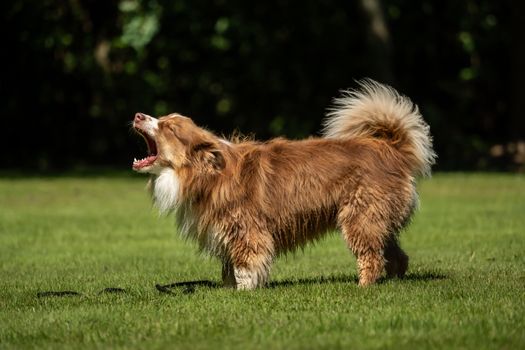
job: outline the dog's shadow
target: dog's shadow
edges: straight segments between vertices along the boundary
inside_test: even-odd
[[[358,280],[357,275],[333,275],[331,276],[322,276],[313,278],[291,279],[278,280],[270,282],[266,287],[270,289],[292,286],[341,283],[357,284]],[[184,294],[192,294],[196,291],[196,287],[201,287],[209,289],[216,289],[222,287],[222,283],[208,280],[198,280],[192,281],[177,282],[163,285],[157,284],[155,286],[160,293],[173,294],[180,292]],[[410,273],[402,279],[412,281],[427,281],[440,280],[448,278],[446,275],[435,272],[418,272],[414,273]],[[82,296],[81,293],[74,291],[42,291],[37,293],[37,298],[46,297]],[[115,287],[108,287],[99,292],[98,294],[116,293],[120,294],[128,292],[124,289]],[[384,283],[387,279],[382,279],[377,282],[380,284]]]
[[[296,279],[298,280],[289,279],[273,281],[268,284],[268,288],[274,288],[298,285],[332,284],[337,283],[352,283],[357,284],[359,280],[357,275],[333,275],[331,276],[323,276],[311,278]],[[394,280],[419,281],[427,281],[447,279],[447,276],[443,274],[435,272],[417,272],[407,274],[406,276],[400,279],[396,279]],[[377,282],[380,284],[393,280],[393,279],[382,278]]]
[[[358,277],[355,275],[334,275],[330,276],[322,276],[310,278],[290,279],[279,280],[268,283],[267,288],[278,288],[290,286],[324,284],[347,283],[358,284]],[[191,281],[179,282],[163,285],[158,284],[154,287],[160,292],[167,293],[172,293],[173,290],[182,289],[183,293],[188,294],[193,293],[196,287],[203,287],[211,289],[221,288],[223,283],[207,280],[198,280],[196,281]],[[437,272],[415,272],[408,274],[398,281],[406,280],[407,281],[429,281],[446,279],[449,277],[444,274]],[[390,279],[383,278],[378,281],[379,284],[392,280]]]
[[[196,281],[191,281],[177,282],[163,285],[159,284],[156,284],[155,287],[159,292],[169,294],[173,294],[173,291],[181,289],[184,294],[191,294],[195,292],[195,288],[198,287],[215,288],[219,288],[223,284],[208,280],[198,280]]]

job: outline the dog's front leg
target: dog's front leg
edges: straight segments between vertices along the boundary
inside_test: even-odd
[[[257,268],[251,267],[252,268],[244,267],[234,267],[234,274],[236,282],[236,286],[238,290],[251,290],[259,287],[263,287],[266,283],[268,279],[269,273],[269,268],[261,267]]]
[[[263,286],[268,281],[269,273],[269,266],[251,267],[235,267],[233,263],[228,261],[223,263],[222,270],[222,276],[223,286],[229,288],[235,288],[241,290],[251,290]]]
[[[232,282],[231,273],[233,270],[233,281],[238,290],[251,290],[259,287],[263,287],[268,281],[270,269],[274,254],[274,246],[271,236],[260,233],[256,235],[238,235],[239,239],[231,242],[229,255],[230,255],[228,264],[223,265],[223,280],[227,286]]]

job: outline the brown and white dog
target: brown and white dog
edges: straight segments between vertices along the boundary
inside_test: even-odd
[[[251,289],[262,286],[267,282],[272,261],[279,255],[295,249],[335,229],[340,229],[349,249],[357,256],[360,286],[375,283],[385,269],[387,277],[404,276],[408,265],[408,258],[398,244],[398,233],[406,225],[418,203],[414,178],[428,175],[435,158],[429,128],[412,102],[389,87],[370,80],[364,80],[359,91],[346,91],[336,102],[325,123],[324,137],[293,141],[279,138],[264,142],[221,139],[212,133],[195,125],[191,119],[174,113],[157,119],[141,113],[135,115],[133,126],[146,140],[150,152],[146,158],[134,161],[133,170],[151,174],[150,188],[154,203],[162,213],[175,212],[179,233],[197,241],[201,248],[222,260],[222,276],[224,284],[239,289]]]

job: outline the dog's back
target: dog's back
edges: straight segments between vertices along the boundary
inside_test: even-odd
[[[217,188],[223,191],[236,193],[225,197],[223,206],[237,207],[241,210],[254,212],[251,217],[259,222],[258,226],[272,236],[275,254],[293,250],[313,239],[319,238],[323,234],[340,226],[339,213],[349,204],[354,207],[365,200],[363,188],[368,192],[388,192],[388,196],[368,199],[379,205],[389,197],[406,198],[403,202],[412,207],[414,202],[415,193],[410,172],[404,168],[404,160],[401,154],[382,140],[356,138],[347,140],[325,139],[311,139],[299,141],[275,140],[265,143],[242,147],[235,156],[233,176],[224,178]],[[395,210],[399,212],[401,208],[391,208],[387,206],[382,210]],[[403,209],[407,213],[411,211]]]

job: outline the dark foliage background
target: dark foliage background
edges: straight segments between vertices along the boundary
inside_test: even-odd
[[[296,139],[318,132],[326,108],[340,89],[355,87],[355,79],[369,77],[391,84],[416,102],[430,124],[439,158],[437,169],[523,170],[525,159],[525,117],[524,64],[525,2],[505,0],[423,1],[393,0],[257,1],[123,0],[117,1],[75,0],[5,1],[0,5],[3,34],[1,89],[2,145],[2,167],[38,171],[55,171],[106,166],[126,167],[135,155],[143,153],[142,141],[130,134],[129,123],[137,110],[158,116],[176,111],[191,117],[199,124],[226,135],[237,129],[261,139],[282,135]]]

